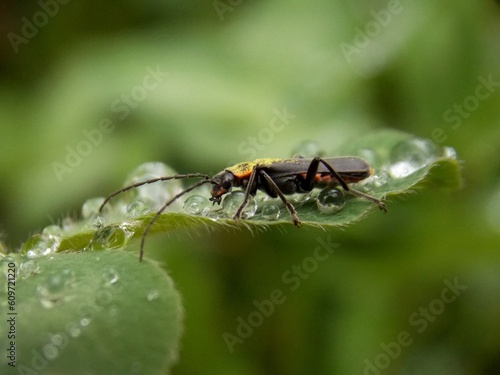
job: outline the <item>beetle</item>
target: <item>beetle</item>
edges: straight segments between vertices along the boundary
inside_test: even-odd
[[[346,157],[309,158],[297,157],[285,159],[279,158],[263,158],[248,162],[239,163],[227,168],[211,177],[200,173],[183,174],[154,178],[127,186],[109,195],[100,206],[99,213],[111,198],[130,189],[156,182],[177,179],[201,178],[199,181],[181,191],[165,203],[156,213],[149,222],[142,235],[140,249],[140,261],[143,257],[145,237],[156,220],[165,209],[183,195],[208,182],[212,185],[209,200],[220,205],[223,196],[228,193],[234,188],[241,188],[245,191],[243,201],[234,214],[233,219],[238,222],[251,196],[255,196],[259,189],[274,199],[279,197],[286,207],[295,226],[300,227],[301,223],[294,207],[285,196],[296,193],[306,194],[316,188],[340,185],[347,193],[369,200],[386,213],[386,206],[382,201],[374,197],[349,187],[348,183],[355,183],[365,179],[373,174],[373,170],[366,161],[354,156],[344,156]]]

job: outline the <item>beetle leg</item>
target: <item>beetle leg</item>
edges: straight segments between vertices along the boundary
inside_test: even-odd
[[[318,163],[321,162],[338,181],[345,191],[349,192],[353,195],[364,198],[373,202],[382,210],[387,213],[386,205],[380,200],[367,194],[363,193],[359,191],[348,187],[344,180],[338,174],[329,163],[324,160],[320,158],[315,158],[313,162],[318,159]],[[308,173],[309,175],[309,170]]]
[[[240,219],[242,213],[248,202],[250,195],[251,192],[256,190],[256,182],[257,184],[256,176],[258,172],[258,170],[257,166],[254,166],[250,175],[249,178],[245,191],[244,198],[242,203],[237,210],[233,217],[234,220],[236,221]]]
[[[387,212],[386,205],[380,200],[374,197],[354,189],[351,188],[347,191],[353,195],[367,199],[375,203],[379,208],[385,212]]]
[[[299,219],[296,211],[292,204],[289,202],[276,184],[274,180],[263,170],[261,170],[260,173],[264,178],[267,182],[272,190],[276,193],[285,205],[289,212],[292,218],[293,223],[298,227],[300,227],[301,223]]]

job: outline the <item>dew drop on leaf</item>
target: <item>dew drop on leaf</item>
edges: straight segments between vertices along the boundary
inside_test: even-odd
[[[116,249],[125,246],[128,241],[133,235],[133,231],[128,228],[127,224],[120,224],[116,225],[110,225],[99,230],[95,233],[92,239],[90,246],[92,250]]]
[[[317,205],[319,210],[323,213],[331,214],[340,211],[345,206],[346,202],[345,195],[343,190],[335,188],[324,188],[319,194],[317,198]]]
[[[118,282],[119,278],[119,275],[117,271],[112,267],[107,267],[104,271],[103,275],[103,279],[105,286],[110,286]]]
[[[296,208],[301,206],[313,200],[313,197],[312,192],[308,192],[310,193],[301,194],[297,193],[290,196],[288,199],[295,207]]]
[[[99,214],[99,209],[105,198],[99,197],[96,198],[91,198],[85,201],[85,202],[82,206],[82,217],[87,220],[93,218]],[[106,206],[103,208],[106,209]]]
[[[105,220],[102,216],[97,216],[94,220],[92,224],[93,228],[97,230],[101,229],[104,226]]]
[[[21,249],[21,253],[25,254],[30,259],[39,258],[37,257],[47,256],[56,252],[61,240],[58,236],[51,235],[47,234],[36,234],[29,239],[23,244]]]
[[[186,199],[183,205],[183,209],[185,213],[192,215],[203,215],[203,216],[207,215],[210,209],[211,203],[207,198],[200,195],[193,195]]]
[[[263,206],[261,214],[263,219],[268,220],[275,221],[273,220],[278,220],[280,216],[280,208],[278,205],[274,204],[268,204],[264,206]]]
[[[222,207],[225,213],[228,217],[232,217],[236,212],[242,203],[243,202],[245,193],[242,191],[235,191],[230,193],[225,196],[222,202]],[[248,219],[254,216],[257,210],[257,203],[254,198],[250,196],[248,200],[247,204],[242,213],[241,218],[244,219]]]
[[[127,218],[134,218],[139,216],[144,215],[150,212],[150,210],[147,204],[140,200],[136,200],[128,204],[125,209]]]
[[[147,298],[148,301],[152,301],[158,298],[159,296],[159,291],[157,289],[153,289],[148,293]]]
[[[74,272],[70,270],[62,270],[64,271],[49,275],[46,279],[42,280],[37,286],[36,291],[38,299],[42,306],[46,308],[51,308],[63,302],[71,297],[70,290],[73,287],[75,279]]]
[[[42,232],[42,234],[52,235],[57,236],[61,236],[63,233],[63,229],[57,225],[52,225],[45,227]]]
[[[178,180],[171,180],[164,183],[159,182],[144,185],[128,191],[123,194],[129,203],[135,201],[139,200],[145,203],[150,208],[154,210],[162,205],[182,190],[182,183]],[[149,162],[140,165],[129,174],[124,184],[124,187],[130,185],[150,179],[167,176],[171,176],[177,174],[174,170],[163,163],[159,162]],[[175,201],[173,205],[177,204]]]
[[[438,155],[439,149],[432,141],[416,138],[411,138],[395,145],[390,154],[389,168],[388,169],[392,178],[404,178],[419,170],[435,160]]]
[[[34,260],[27,260],[19,265],[18,276],[19,279],[26,279],[39,273],[40,271],[39,263]]]

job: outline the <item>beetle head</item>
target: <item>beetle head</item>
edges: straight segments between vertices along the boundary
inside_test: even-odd
[[[235,181],[235,176],[231,172],[227,171],[222,171],[214,176],[211,181],[212,186],[211,193],[212,197],[208,199],[214,203],[220,204],[223,195],[229,192]]]

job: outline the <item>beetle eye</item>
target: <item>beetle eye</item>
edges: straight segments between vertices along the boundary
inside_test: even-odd
[[[234,175],[230,173],[226,173],[221,182],[221,187],[228,191],[230,190],[233,185],[234,179]]]

